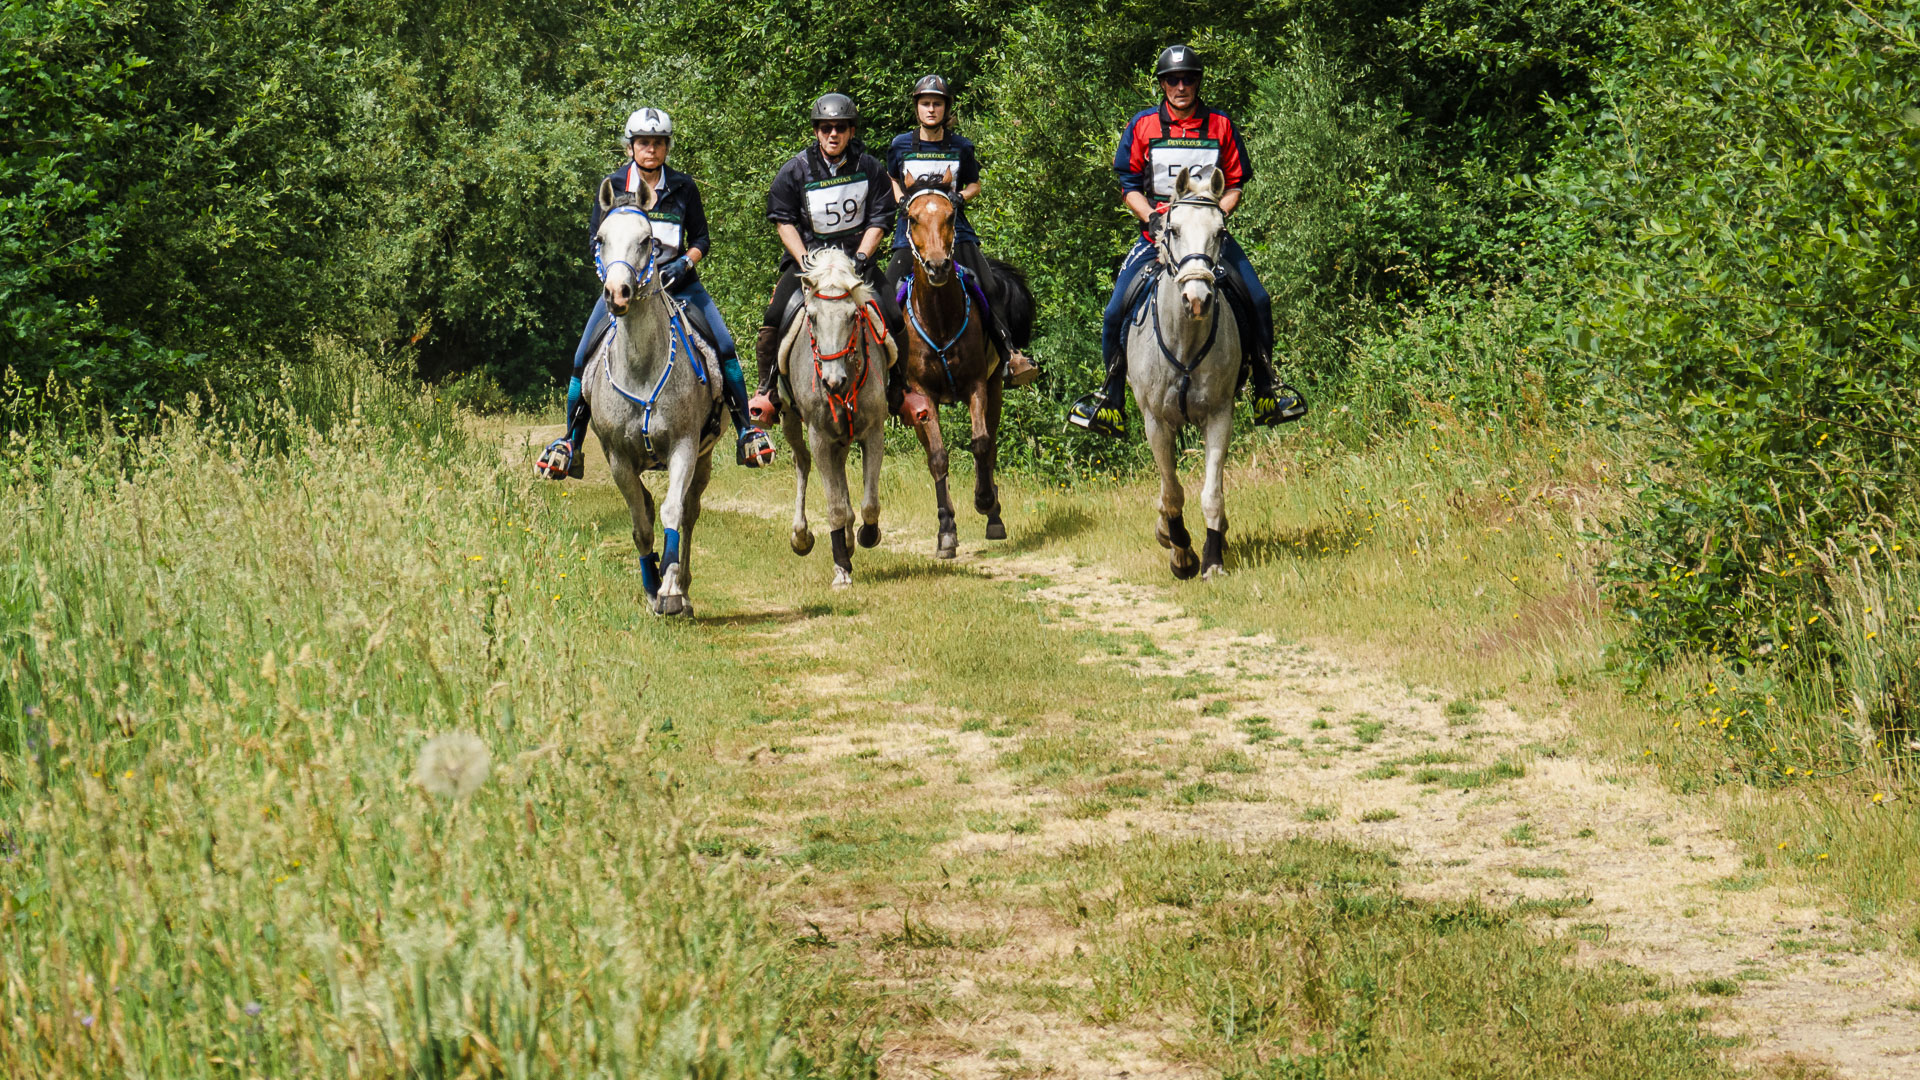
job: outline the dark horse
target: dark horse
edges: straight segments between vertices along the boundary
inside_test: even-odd
[[[987,259],[989,281],[978,282],[994,313],[990,315],[964,283],[955,261],[955,197],[950,174],[911,181],[904,189],[902,212],[906,214],[914,264],[903,309],[908,328],[903,368],[908,389],[938,404],[967,403],[971,420],[971,451],[975,460],[974,508],[988,519],[985,536],[990,540],[1006,539],[994,477],[1002,402],[1002,356],[990,337],[987,319],[998,317],[1012,348],[1025,348],[1032,333],[1033,301],[1024,277],[1012,265]],[[935,486],[939,526],[936,557],[953,559],[957,552],[957,528],[948,486],[948,454],[936,409],[926,409],[915,424]]]

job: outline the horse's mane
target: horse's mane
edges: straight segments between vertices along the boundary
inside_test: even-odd
[[[810,252],[802,269],[802,276],[815,293],[849,293],[856,304],[865,305],[875,299],[873,292],[857,271],[852,257],[838,248],[824,247]]]

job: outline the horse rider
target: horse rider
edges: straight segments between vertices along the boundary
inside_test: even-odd
[[[1253,169],[1235,124],[1227,115],[1202,104],[1198,96],[1203,69],[1200,57],[1187,45],[1170,45],[1159,54],[1154,71],[1163,94],[1160,104],[1137,113],[1122,130],[1114,164],[1126,207],[1143,227],[1118,272],[1113,295],[1105,310],[1101,346],[1108,373],[1102,388],[1075,401],[1067,417],[1072,424],[1112,437],[1125,434],[1126,359],[1120,335],[1134,279],[1157,260],[1156,236],[1180,168],[1223,170],[1227,187],[1218,204],[1225,215],[1232,216]],[[1273,344],[1271,301],[1238,242],[1230,234],[1223,237],[1218,263],[1239,277],[1252,303],[1255,341],[1247,343],[1254,423],[1270,427],[1305,415],[1305,403],[1277,383],[1271,360]]]
[[[734,340],[713,298],[699,280],[697,265],[711,252],[711,238],[699,188],[693,177],[666,166],[673,133],[671,117],[663,109],[645,108],[633,112],[626,121],[625,136],[630,160],[609,176],[616,192],[637,195],[650,221],[656,245],[654,274],[662,287],[680,302],[701,312],[710,331],[721,368],[724,396],[737,437],[736,463],[755,469],[771,460],[775,451],[765,431],[751,423],[746,414],[747,394]],[[547,447],[536,467],[551,479],[583,474],[578,458],[591,413],[582,393],[582,373],[611,322],[603,294],[596,302],[575,354],[568,390],[566,434]],[[590,215],[589,237],[597,272],[601,272],[597,234],[603,215],[596,199]]]
[[[825,247],[836,247],[851,256],[859,273],[873,289],[889,335],[898,338],[905,328],[900,312],[875,263],[875,253],[893,222],[897,204],[882,165],[856,136],[857,109],[852,99],[841,93],[826,93],[813,102],[810,117],[816,141],[784,164],[775,176],[767,200],[767,220],[775,225],[783,248],[779,278],[758,333],[756,352],[760,384],[749,411],[755,422],[769,425],[778,414],[777,379],[779,336],[784,313],[800,283],[800,269],[810,251]],[[888,368],[888,409],[899,410],[905,386],[894,368]]]
[[[954,259],[970,273],[984,294],[988,286],[988,268],[976,233],[966,215],[965,206],[981,194],[981,171],[972,141],[950,129],[953,96],[946,80],[938,74],[924,76],[913,86],[912,101],[918,128],[897,134],[888,147],[887,168],[895,198],[902,201],[886,275],[890,291],[897,294],[898,283],[914,270],[914,255],[904,203],[906,182],[952,175],[954,191]],[[1012,349],[1001,314],[996,312],[988,327],[993,346],[1006,361],[1004,384],[1009,387],[1025,386],[1039,377],[1041,371],[1026,355]]]

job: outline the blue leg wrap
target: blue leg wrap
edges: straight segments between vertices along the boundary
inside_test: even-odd
[[[661,583],[661,574],[660,559],[658,554],[650,554],[641,558],[640,567],[644,591],[650,597],[657,596]]]
[[[680,561],[680,535],[676,529],[664,529],[664,552],[662,560],[663,567],[672,565]]]
[[[577,376],[571,378],[568,387],[566,411],[567,421],[567,437],[573,444],[577,453],[582,445],[590,415],[590,411],[584,400],[581,379]]]

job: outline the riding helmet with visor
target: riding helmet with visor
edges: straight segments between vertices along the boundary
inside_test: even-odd
[[[625,139],[629,144],[636,138],[644,136],[655,136],[672,140],[672,123],[670,115],[663,110],[649,107],[634,111],[628,118],[625,127]]]
[[[837,92],[824,94],[815,101],[811,110],[811,121],[816,124],[825,121],[842,121],[852,125],[857,119],[857,107],[851,98],[846,95]]]
[[[943,97],[950,110],[953,104],[953,95],[946,80],[941,75],[931,74],[922,77],[916,83],[910,96],[910,103],[916,103],[920,97],[930,95]]]
[[[1180,73],[1190,74],[1198,78],[1204,73],[1200,56],[1190,47],[1181,43],[1166,47],[1159,55],[1156,62],[1154,74],[1156,79],[1162,79],[1169,75]]]

